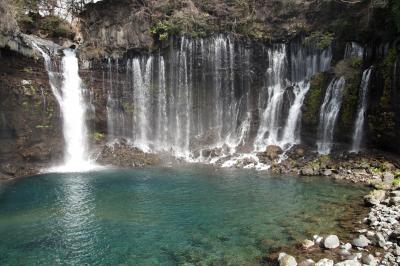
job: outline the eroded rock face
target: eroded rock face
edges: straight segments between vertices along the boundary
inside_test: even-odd
[[[106,55],[113,55],[119,58],[126,50],[135,49],[149,50],[153,45],[153,38],[150,31],[151,23],[151,15],[147,7],[140,0],[123,0],[121,1],[102,1],[94,5],[89,5],[86,10],[81,15],[81,29],[84,40],[85,40],[83,48],[86,57],[90,58],[95,57],[106,57]]]
[[[61,128],[62,123],[57,102],[49,86],[47,73],[44,67],[43,61],[25,57],[7,49],[1,49],[0,70],[1,75],[0,84],[0,171],[9,176],[17,176],[37,173],[41,167],[35,165],[40,165],[58,161],[63,155],[63,149],[64,143]],[[12,163],[13,167],[8,166]]]

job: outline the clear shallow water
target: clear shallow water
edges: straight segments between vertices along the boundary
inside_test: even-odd
[[[337,219],[343,218],[350,204],[355,206],[364,192],[363,188],[336,183],[324,178],[265,177],[265,173],[239,170],[218,170],[207,168],[193,167],[176,169],[154,168],[131,170],[111,170],[99,172],[76,174],[48,174],[7,183],[0,184],[0,265],[53,265],[57,264],[78,265],[88,264],[105,265],[220,265],[246,265],[257,261],[257,256],[266,255],[271,248],[287,244],[315,233],[340,232]]]

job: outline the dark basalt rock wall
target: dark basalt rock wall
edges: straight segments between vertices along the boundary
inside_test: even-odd
[[[49,86],[47,73],[42,60],[36,60],[21,55],[8,49],[1,49],[0,70],[1,75],[0,84],[0,175],[13,176],[18,176],[28,174],[37,173],[38,165],[54,161],[62,157],[63,144],[59,107],[53,95]]]

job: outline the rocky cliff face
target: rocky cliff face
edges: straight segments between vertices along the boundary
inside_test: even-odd
[[[81,16],[81,26],[84,43],[83,54],[86,58],[103,57],[107,56],[120,57],[129,50],[140,51],[152,50],[163,46],[163,42],[173,35],[188,35],[192,37],[205,37],[217,33],[227,33],[269,43],[287,41],[301,35],[309,35],[318,42],[323,44],[333,39],[340,40],[339,49],[343,49],[346,41],[358,41],[362,43],[373,42],[384,42],[392,39],[396,32],[388,1],[375,0],[370,2],[360,1],[335,1],[325,0],[321,1],[301,0],[235,1],[209,0],[191,1],[192,0],[178,1],[167,0],[151,1],[125,0],[114,1],[106,0],[88,6]]]
[[[0,176],[19,176],[28,174],[37,173],[39,167],[47,164],[51,161],[60,159],[63,147],[63,141],[62,139],[59,107],[52,93],[48,83],[48,77],[42,61],[24,56],[8,49],[1,49],[1,59],[0,70],[1,76],[0,87]]]

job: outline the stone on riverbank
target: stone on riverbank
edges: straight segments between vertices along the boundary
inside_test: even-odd
[[[267,145],[265,152],[264,151],[265,156],[269,158],[270,160],[274,160],[278,158],[281,153],[283,152],[281,148],[279,146],[273,145],[269,145],[268,147]]]
[[[328,235],[324,240],[324,247],[328,249],[334,249],[339,247],[340,243],[339,238],[335,235]]]
[[[317,266],[333,266],[334,264],[333,260],[327,259],[325,258],[320,260],[314,265]]]
[[[301,243],[301,245],[302,249],[307,250],[311,248],[315,245],[314,241],[312,241],[307,239],[305,240]]]
[[[361,266],[362,264],[356,260],[345,260],[347,261],[340,262],[335,264],[335,266]]]
[[[297,266],[297,262],[295,258],[294,257],[289,255],[285,253],[280,253],[278,258],[279,264],[281,266]]]
[[[363,248],[368,246],[371,242],[370,240],[363,235],[360,235],[360,236],[352,240],[352,245],[358,247]]]
[[[364,201],[367,205],[368,206],[373,206],[378,204],[381,202],[385,199],[386,192],[383,190],[372,190],[368,195],[364,197]]]

